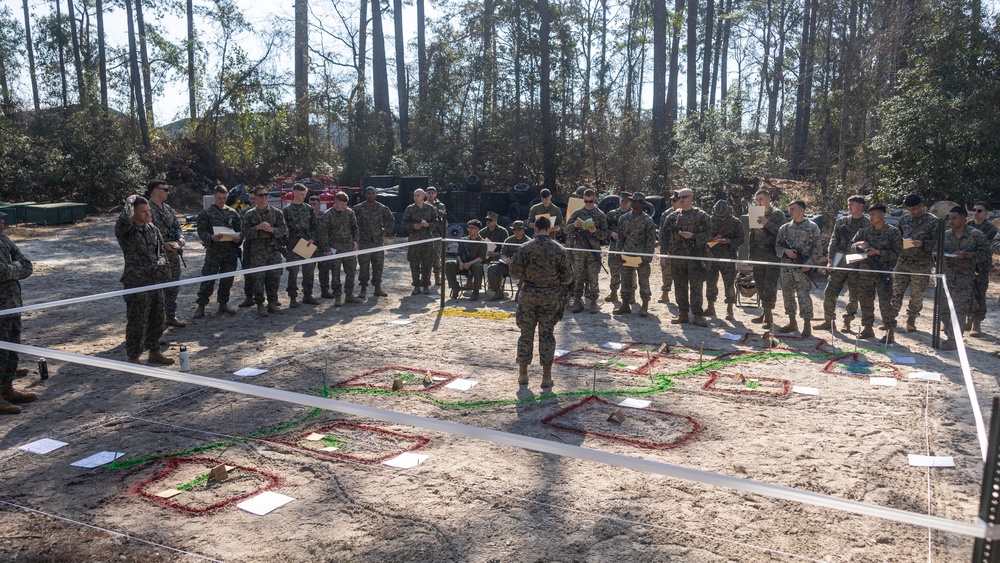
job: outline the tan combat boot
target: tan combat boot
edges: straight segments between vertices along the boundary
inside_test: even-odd
[[[319,301],[314,298],[311,294],[306,294],[303,299],[302,302],[303,304],[312,305],[318,305]]]
[[[219,303],[218,313],[223,314],[223,313],[228,314],[236,314],[237,310],[232,308],[228,306],[228,303]]]
[[[859,339],[865,339],[874,337],[875,335],[872,325],[863,325],[863,329],[858,336]]]
[[[374,296],[379,297],[386,297],[389,295],[383,291],[381,287],[381,284],[377,283],[372,287],[374,287],[374,291],[373,292]]]
[[[197,307],[196,311],[193,316],[193,318],[198,319],[204,318],[205,314],[205,304],[198,304]]]
[[[299,303],[296,296],[290,296],[290,299],[289,308],[297,308],[299,307]]]
[[[824,318],[824,321],[815,327],[818,330],[825,330],[827,331],[832,330],[832,318]]]
[[[975,337],[982,337],[983,333],[981,329],[981,320],[973,320],[970,333],[970,336]]]
[[[619,315],[626,315],[631,313],[631,304],[627,301],[623,301],[620,307],[614,311],[614,314]]]
[[[238,304],[238,307],[242,308],[247,307],[253,306],[255,303],[254,299],[251,297],[246,297],[243,301]]]
[[[618,300],[618,296],[617,289],[612,289],[609,295],[603,299],[606,302],[613,302]]]
[[[552,365],[550,364],[543,364],[542,367],[543,372],[542,377],[541,387],[544,389],[551,389],[553,386],[553,382],[551,373]]]
[[[22,410],[20,407],[0,398],[0,415],[9,414],[19,414]]]
[[[578,313],[583,311],[584,307],[581,297],[575,297],[573,303],[571,313]]]
[[[715,317],[717,316],[714,302],[711,302],[705,310],[704,312],[704,316],[709,317]]]
[[[597,300],[595,299],[590,301],[589,312],[589,313],[594,314],[600,312],[600,306]]]
[[[663,289],[660,298],[659,297],[658,302],[663,303],[669,303],[669,290],[667,289]]]
[[[755,324],[760,324],[764,323],[767,315],[767,311],[765,310],[766,311],[762,311],[760,315],[751,319],[751,322]]]
[[[894,337],[894,327],[887,327],[887,332],[882,341],[885,344],[892,344],[895,342]]]
[[[916,328],[915,324],[916,320],[916,316],[908,315],[906,323],[906,328],[905,328],[907,332],[916,332]]]
[[[359,294],[357,296],[358,300],[362,300],[366,299],[367,295],[367,286],[363,284],[360,288]]]
[[[168,314],[165,318],[164,324],[168,326],[177,327],[185,327],[187,323],[179,319],[173,314]]]
[[[803,327],[801,333],[802,337],[808,337],[812,336],[811,319],[803,319]]]
[[[258,304],[256,307],[258,316],[264,317],[268,316],[269,313],[268,313],[266,305],[262,304]]]
[[[776,332],[783,333],[789,333],[794,332],[798,330],[798,326],[797,321],[794,315],[789,316],[789,322],[787,325],[779,327]]]
[[[680,312],[678,316],[671,319],[670,324],[685,324],[690,322],[690,320],[687,312]]]
[[[700,327],[706,327],[710,325],[704,316],[695,314],[693,318],[693,324]]]
[[[285,312],[274,302],[272,302],[267,305],[267,312],[274,314],[282,314]]]
[[[529,381],[528,376],[528,364],[518,364],[518,385],[528,385]]]
[[[32,393],[20,392],[15,390],[12,383],[8,383],[0,387],[0,396],[5,401],[11,403],[26,403],[34,401],[36,399],[36,395]]]
[[[728,303],[727,306],[727,311],[725,319],[728,320],[733,320],[735,319],[734,312],[734,304],[732,303]]]
[[[153,349],[149,351],[147,362],[165,365],[171,365],[175,363],[175,360],[164,355],[163,355],[161,351],[157,349]]]
[[[648,317],[649,298],[643,298],[641,306],[640,313],[639,313],[641,317]]]

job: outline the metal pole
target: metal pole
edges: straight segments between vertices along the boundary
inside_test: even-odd
[[[981,486],[981,493],[979,518],[988,524],[993,525],[1000,523],[1000,497],[998,493],[1000,489],[1000,446],[1000,397],[993,398],[987,459],[984,468],[984,474]],[[1000,541],[991,541],[977,537],[974,543],[973,563],[1000,563]]]
[[[932,347],[936,349],[940,349],[941,339],[940,332],[941,318],[943,299],[943,285],[939,279],[935,278],[935,293],[933,313],[932,343]],[[938,233],[937,258],[935,273],[941,275],[943,271],[945,225],[943,220],[940,220]]]

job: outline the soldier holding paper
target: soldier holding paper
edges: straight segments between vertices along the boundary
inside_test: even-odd
[[[240,241],[241,219],[238,213],[226,204],[228,193],[227,188],[220,184],[213,191],[213,204],[199,214],[196,221],[197,233],[206,250],[201,276],[206,276],[235,271],[240,253]],[[238,311],[228,306],[234,277],[220,278],[217,300],[219,304],[218,313],[234,314]],[[214,289],[214,280],[201,282],[196,302],[197,306],[194,318],[203,318]]]
[[[288,256],[289,260],[295,261],[314,257],[316,252],[315,241],[315,235],[317,227],[317,220],[313,208],[305,203],[308,190],[306,186],[297,182],[293,187],[293,201],[282,210],[288,230],[287,246],[293,253]],[[316,263],[302,265],[303,304],[317,305],[319,302],[313,298],[313,283]],[[287,292],[290,298],[290,308],[298,308],[298,287],[297,280],[300,267],[296,265],[286,268],[288,273]],[[305,249],[305,255],[300,255],[295,249]]]

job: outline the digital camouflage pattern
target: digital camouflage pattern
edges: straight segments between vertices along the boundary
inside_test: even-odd
[[[574,297],[579,298],[585,295],[587,299],[596,300],[599,296],[599,276],[601,269],[601,245],[608,237],[609,232],[606,214],[595,206],[589,210],[585,207],[576,210],[567,221],[564,231],[570,248],[579,249],[596,250],[596,252],[574,252],[570,254],[574,267],[574,276],[577,282],[574,288]],[[583,221],[590,220],[594,222],[595,232],[591,233],[588,229],[578,228],[573,224],[578,220]]]
[[[749,231],[749,257],[751,261],[766,262],[778,262],[779,258],[775,255],[774,248],[775,242],[779,228],[785,223],[789,221],[783,212],[772,207],[769,211],[765,211],[763,216],[768,222],[760,228],[751,225]],[[753,276],[763,309],[768,310],[773,310],[776,304],[777,290],[780,274],[780,267],[753,264]]]
[[[409,232],[408,240],[412,242],[432,239],[440,235],[435,234],[434,225],[438,223],[440,215],[436,209],[425,202],[421,207],[414,203],[409,205],[404,212],[402,222]],[[407,248],[407,258],[410,265],[412,286],[417,287],[425,287],[430,286],[430,276],[432,269],[432,263],[435,259],[435,246],[440,246],[437,242],[413,245]],[[425,221],[430,224],[432,228],[414,228],[420,221]],[[439,253],[436,261],[440,261]]]
[[[527,225],[529,226],[533,226],[536,218],[540,216],[555,216],[555,221],[554,226],[562,228],[565,224],[563,215],[561,209],[553,203],[546,207],[544,203],[540,202],[530,207],[528,216]]]
[[[722,259],[736,259],[738,250],[744,240],[744,234],[742,224],[739,218],[729,214],[721,218],[713,214],[708,238],[709,242],[719,236],[729,240],[729,244],[717,244],[713,247],[708,248],[709,256]],[[721,274],[723,282],[725,298],[725,304],[736,303],[735,283],[736,269],[736,264],[731,262],[726,263],[710,262],[708,266],[706,298],[708,303],[714,303],[718,296],[718,281]]]
[[[919,219],[905,213],[899,221],[898,228],[903,239],[918,240],[922,242],[922,246],[903,250],[897,262],[893,279],[893,306],[897,313],[901,311],[903,299],[907,289],[911,290],[907,311],[908,317],[918,317],[923,307],[924,293],[930,282],[930,277],[926,275],[932,272],[937,245],[937,239],[941,221],[926,211]]]
[[[896,328],[897,311],[892,304],[892,283],[891,276],[887,274],[870,272],[870,270],[888,271],[893,269],[903,249],[902,235],[894,226],[886,224],[879,230],[870,224],[861,229],[854,235],[850,249],[851,253],[867,253],[857,246],[857,242],[866,242],[870,248],[880,251],[878,255],[871,256],[858,263],[858,273],[857,296],[860,306],[863,326],[871,326],[874,322],[874,304],[877,296],[882,323],[887,327]]]
[[[648,214],[641,212],[637,215],[632,212],[619,218],[619,240],[623,254],[653,254],[656,246],[656,227],[652,219]],[[647,300],[651,297],[651,293],[649,280],[651,272],[650,264],[653,259],[649,256],[642,256],[639,267],[631,267],[622,265],[621,276],[621,299],[623,303],[634,303],[636,280],[638,280],[640,299]]]
[[[20,281],[30,276],[33,272],[33,265],[20,251],[16,245],[6,234],[0,233],[0,309],[7,309],[23,306],[22,299]],[[17,344],[21,344],[21,314],[0,316],[0,340]],[[10,384],[14,379],[19,361],[18,353],[12,351],[0,350],[0,384],[5,385]]]
[[[184,237],[179,222],[173,209],[165,202],[160,207],[150,200],[149,205],[154,225],[159,229],[163,242],[178,242]],[[164,289],[164,307],[167,315],[176,315],[176,301],[179,290],[179,286]],[[178,281],[181,276],[181,266],[180,251],[176,252],[166,252],[165,257],[171,269],[172,281]]]
[[[573,280],[573,272],[568,253],[562,246],[546,235],[540,235],[520,248],[512,259],[510,266],[511,279],[523,281],[515,317],[520,333],[517,345],[516,360],[518,364],[530,364],[533,356],[534,334],[538,327],[539,357],[541,365],[551,365],[554,360],[555,345],[554,328],[563,315],[566,295]]]
[[[282,209],[288,233],[286,240],[286,246],[288,253],[287,259],[294,262],[303,258],[291,251],[302,240],[310,240],[315,243],[318,220],[312,207],[306,203],[297,204],[293,202]],[[302,283],[304,295],[310,297],[313,292],[316,264],[312,263],[301,266],[303,281]],[[297,265],[287,267],[288,276],[286,291],[291,298],[296,298],[298,294],[298,274],[301,267]],[[306,258],[313,258],[315,254]]]
[[[198,214],[196,222],[198,236],[206,250],[201,276],[206,276],[235,271],[240,253],[240,243],[233,241],[212,241],[211,238],[214,234],[214,227],[227,227],[239,233],[242,227],[242,221],[238,213],[228,205],[222,208],[212,205]],[[196,304],[207,305],[214,291],[215,281],[211,280],[200,283]],[[234,277],[219,279],[218,303],[229,303]]]
[[[661,248],[666,247],[671,256],[705,257],[711,228],[711,217],[699,208],[695,207],[687,211],[678,210],[661,220],[660,233],[666,238],[659,240]],[[695,315],[702,315],[704,311],[704,290],[708,272],[707,263],[703,261],[671,258],[671,270],[675,293],[675,300],[679,308],[679,316],[685,316],[690,310]],[[687,240],[678,233],[687,231],[695,235]]]
[[[470,262],[479,259],[479,263],[473,264],[469,271],[473,278],[473,290],[477,291],[481,289],[484,275],[487,250],[487,245],[483,243],[484,239],[480,236],[474,239],[466,235],[462,240],[471,242],[460,242],[458,249],[458,259],[464,262]],[[450,288],[455,289],[462,287],[457,280],[458,268],[458,260],[448,260],[445,265],[445,272]]]
[[[848,290],[848,304],[844,318],[848,323],[855,318],[859,299],[858,295],[860,279],[858,271],[830,270],[827,285],[824,291],[823,309],[825,319],[833,319],[835,315],[836,302],[846,284]],[[846,256],[849,252],[854,236],[862,229],[872,224],[866,216],[856,219],[848,215],[835,220],[834,229],[827,250],[828,259],[833,260],[837,255]],[[857,268],[853,265],[847,265],[846,260],[842,259],[832,266]]]
[[[781,226],[776,236],[775,255],[780,257],[781,262],[787,264],[818,265],[822,259],[823,248],[820,228],[808,218],[797,223],[792,221]],[[791,267],[782,267],[780,273],[785,313],[792,319],[796,313],[796,298],[801,318],[808,320],[813,318],[813,308],[810,293],[812,282],[808,272],[803,272],[801,268]],[[785,256],[785,250],[795,250],[798,257],[794,259]]]
[[[611,232],[617,234],[620,218],[625,214],[629,214],[631,210],[623,211],[618,207],[606,214],[606,219],[608,226],[609,253],[608,260],[608,266],[610,273],[610,288],[612,292],[617,291],[621,284],[621,268],[622,262],[621,255],[615,252],[621,250],[620,237],[617,241],[611,236]]]
[[[945,232],[944,243],[944,271],[948,285],[949,292],[954,303],[960,322],[964,323],[966,318],[972,313],[975,302],[975,274],[977,263],[981,263],[986,259],[991,259],[991,252],[988,239],[977,229],[966,228],[960,235],[950,229]],[[948,256],[960,252],[969,252],[974,255],[970,258],[960,258]],[[946,328],[951,326],[951,322],[945,322]]]
[[[448,221],[447,210],[445,205],[438,197],[432,202],[425,201],[425,207],[429,203],[437,212],[437,221],[432,224],[431,233],[433,237],[444,237],[447,233]],[[441,252],[443,247],[439,244],[435,244],[430,247],[431,253],[431,259],[430,261],[431,269],[436,275],[440,273],[442,259]]]
[[[360,235],[356,216],[352,208],[347,207],[341,212],[332,207],[319,217],[317,232],[317,240],[318,252],[325,254],[335,250],[334,255],[354,251]],[[331,283],[330,290],[335,297],[342,294],[353,295],[357,263],[355,255],[344,258],[336,258],[323,262],[327,267],[331,276]],[[344,270],[344,282],[341,281],[340,270]]]
[[[509,275],[509,265],[498,260],[489,265],[487,272],[487,276],[488,288],[495,292],[502,291],[502,284],[505,277]],[[505,240],[500,252],[506,257],[511,258],[519,251],[522,245],[530,241],[531,238],[524,234],[519,241],[516,235],[512,235]]]
[[[376,201],[373,205],[363,202],[353,207],[359,230],[359,250],[367,250],[385,246],[385,238],[391,236],[395,223],[391,210],[386,206]],[[358,255],[359,273],[359,281],[362,288],[366,287],[370,280],[373,285],[381,285],[384,266],[385,251],[375,251]]]
[[[665,293],[671,291],[673,287],[673,279],[671,265],[671,261],[669,260],[660,260],[661,280],[661,291]],[[659,251],[661,255],[669,255],[669,244],[665,246],[661,242],[669,239],[664,232],[665,219],[678,211],[672,207],[665,211],[661,216],[658,235],[658,241],[661,241]]]
[[[241,233],[244,243],[243,261],[246,268],[254,268],[282,263],[283,238],[287,236],[287,229],[282,212],[271,205],[261,209],[254,207],[247,211],[243,218]],[[281,275],[281,269],[274,269],[263,273],[251,274],[251,278],[255,304],[264,304],[265,296],[268,302],[276,304],[278,300],[278,292]],[[269,223],[274,229],[273,233],[257,229],[257,226],[265,222]]]
[[[129,215],[123,213],[115,223],[115,235],[124,257],[124,270],[121,280],[125,289],[157,284],[155,271],[158,264],[165,264],[162,238],[159,230],[151,223],[138,227]],[[138,357],[143,350],[159,349],[159,340],[164,331],[165,312],[163,290],[154,290],[122,296],[126,304],[126,348],[128,357]]]
[[[971,316],[971,320],[981,321],[985,320],[987,309],[987,304],[986,295],[989,283],[989,276],[992,269],[992,252],[986,255],[985,260],[977,265],[974,286],[975,301]],[[983,233],[987,241],[992,243],[1000,232],[1000,230],[989,220],[984,221],[980,224],[976,224],[974,220],[970,220],[966,225],[978,230]]]

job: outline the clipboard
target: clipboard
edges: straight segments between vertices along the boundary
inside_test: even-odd
[[[748,206],[748,221],[750,229],[763,229],[763,225],[758,224],[758,219],[764,216],[765,206]]]
[[[637,268],[641,265],[642,257],[638,256],[631,256],[622,254],[623,267],[624,266]]]
[[[312,258],[317,247],[313,244],[311,244],[305,239],[299,239],[299,241],[292,250],[296,254],[304,259]]]
[[[240,242],[240,234],[228,227],[216,226],[213,229],[213,235],[223,235],[222,241],[227,242]]]
[[[566,217],[571,217],[574,212],[584,207],[584,203],[582,198],[576,197],[570,197],[567,203]]]
[[[912,240],[913,239],[905,238],[903,240],[903,246],[904,250],[916,247],[916,246]]]

